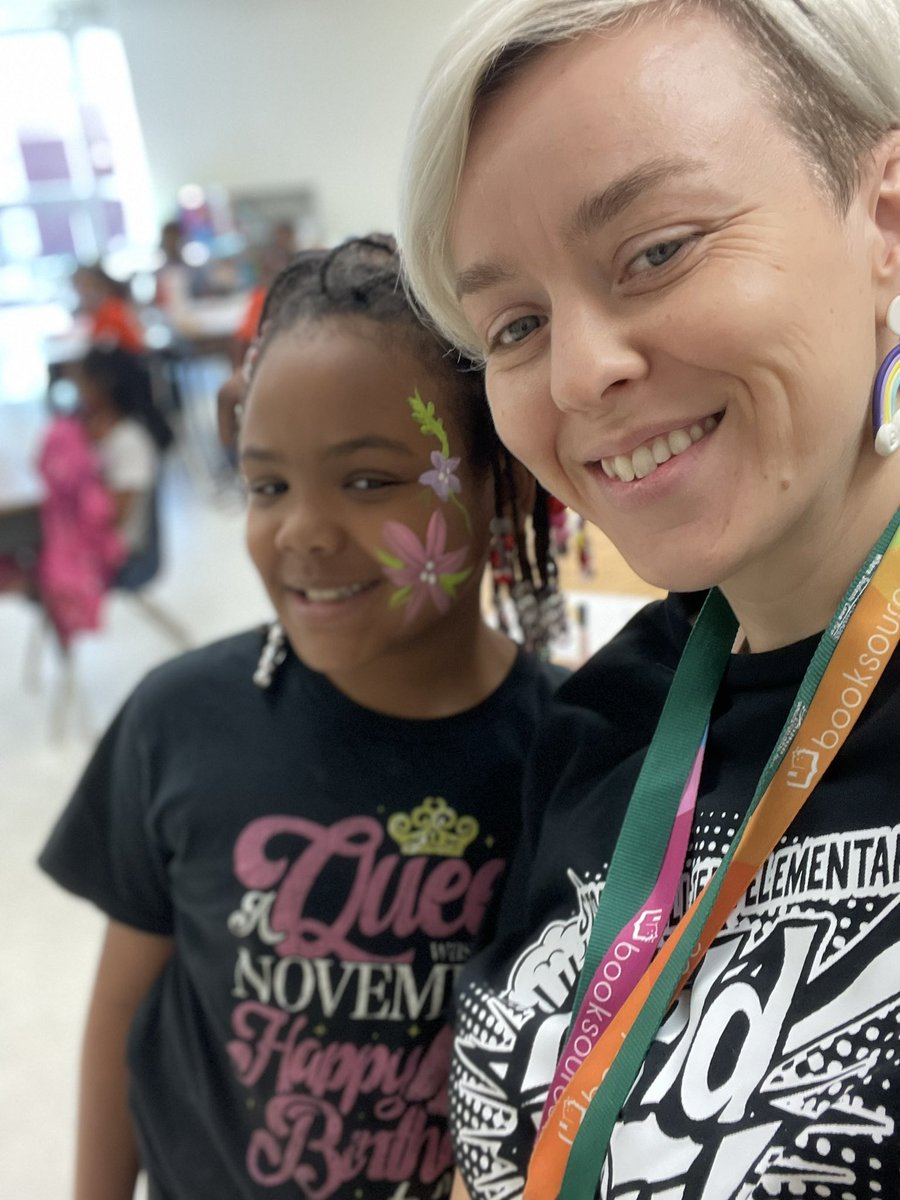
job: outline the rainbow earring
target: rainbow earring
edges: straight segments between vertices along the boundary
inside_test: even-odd
[[[889,353],[880,367],[875,383],[873,397],[873,423],[876,453],[884,457],[890,456],[900,448],[900,414],[898,410],[897,399],[900,388],[900,346],[896,346]],[[889,306],[886,319],[887,327],[900,338],[900,296],[896,296]]]

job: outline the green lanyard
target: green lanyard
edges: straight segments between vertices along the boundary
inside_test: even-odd
[[[618,931],[653,887],[676,808],[731,652],[738,623],[720,592],[715,588],[706,600],[686,646],[627,811],[598,910],[578,988],[574,1012],[595,969]],[[782,761],[830,661],[847,620],[892,539],[900,521],[899,509],[848,590],[819,643],[776,745],[764,769],[746,815],[679,944],[635,1020],[590,1105],[573,1143],[558,1200],[584,1200],[595,1195],[613,1128],[690,959],[747,824]]]
[[[709,593],[691,631],[658,722],[658,732],[649,746],[613,853],[578,982],[573,1012],[577,1013],[596,970],[627,921],[642,908],[658,877],[686,778],[691,770],[722,678],[730,658],[738,624],[722,593],[715,589]]]

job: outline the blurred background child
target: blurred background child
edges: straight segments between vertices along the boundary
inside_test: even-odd
[[[103,478],[114,499],[116,525],[128,549],[135,552],[147,543],[154,494],[158,480],[162,453],[171,445],[174,436],[170,425],[154,401],[149,373],[139,358],[120,347],[97,346],[89,350],[75,373],[81,417],[98,454]]]
[[[99,264],[78,266],[72,277],[72,283],[77,294],[81,311],[87,317],[89,338],[93,343],[108,346],[116,346],[133,353],[140,353],[146,348],[143,328],[132,303],[127,285],[120,283],[107,274]]]

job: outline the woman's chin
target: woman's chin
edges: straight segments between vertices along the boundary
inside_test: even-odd
[[[719,560],[706,562],[703,557],[693,555],[682,546],[661,547],[655,538],[652,545],[648,539],[644,539],[639,549],[629,545],[624,540],[613,544],[629,568],[648,586],[667,592],[694,592],[708,590],[721,581],[723,564]]]

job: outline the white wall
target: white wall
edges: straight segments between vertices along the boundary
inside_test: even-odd
[[[450,25],[468,6],[469,0],[110,0],[110,13],[124,40],[146,142],[160,220],[171,215],[176,189],[185,182],[243,187],[311,184],[318,190],[326,240],[394,226],[398,183],[407,125],[426,73]]]

